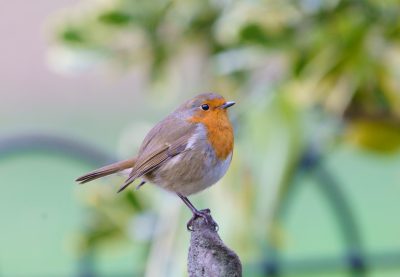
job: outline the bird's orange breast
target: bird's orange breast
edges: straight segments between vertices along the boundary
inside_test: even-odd
[[[212,112],[208,115],[204,116],[200,116],[196,115],[189,119],[189,122],[196,123],[202,123],[205,127],[207,131],[207,137],[209,142],[213,148],[215,152],[218,159],[224,160],[232,153],[234,142],[233,129],[225,110],[217,110]]]

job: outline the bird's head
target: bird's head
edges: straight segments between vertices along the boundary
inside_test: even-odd
[[[211,120],[215,120],[223,118],[227,118],[227,109],[236,103],[232,101],[226,101],[225,98],[218,94],[214,93],[206,93],[198,95],[182,104],[178,109],[179,112],[183,113],[186,118],[190,121],[201,122],[205,122]]]

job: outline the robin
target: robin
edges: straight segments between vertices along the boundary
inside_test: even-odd
[[[80,177],[75,181],[83,184],[99,178],[125,170],[130,170],[129,176],[119,190],[121,192],[137,179],[142,178],[141,183],[136,187],[138,188],[148,182],[159,186],[178,195],[193,213],[192,219],[188,222],[187,227],[191,231],[191,222],[198,217],[203,217],[207,222],[212,221],[209,209],[197,210],[187,197],[211,186],[224,176],[231,162],[234,142],[233,129],[227,113],[227,108],[233,106],[236,102],[228,102],[220,95],[213,93],[206,93],[197,96],[185,102],[173,112],[153,127],[143,141],[136,157],[105,166]]]

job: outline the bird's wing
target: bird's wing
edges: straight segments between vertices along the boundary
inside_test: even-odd
[[[155,143],[149,142],[145,142],[149,145],[153,146],[150,148],[156,148],[152,152],[147,149],[143,150],[140,156],[138,156],[135,164],[128,178],[119,190],[118,192],[123,190],[136,179],[152,171],[169,160],[175,156],[180,154],[185,151],[190,149],[186,149],[188,142],[193,135],[196,127],[193,123],[189,125],[182,126],[176,130],[171,130],[168,134],[169,138],[161,138],[155,137],[158,141]],[[154,145],[159,145],[158,147],[154,147]]]

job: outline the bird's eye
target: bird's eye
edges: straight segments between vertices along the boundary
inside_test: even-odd
[[[201,109],[205,111],[209,110],[209,105],[207,104],[202,104],[201,107]]]

